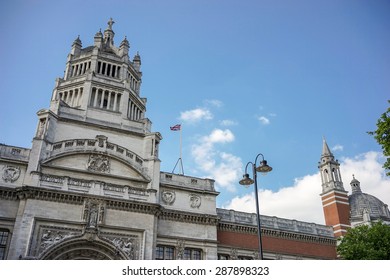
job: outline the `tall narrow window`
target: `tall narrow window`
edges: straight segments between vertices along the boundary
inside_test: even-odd
[[[9,232],[8,230],[0,229],[0,260],[4,260],[6,257],[6,252],[7,244],[8,240]]]
[[[102,66],[102,70],[101,74],[105,75],[106,65],[106,63],[103,63]]]
[[[101,72],[101,63],[102,62],[98,61],[98,65],[96,66],[98,66],[97,73],[100,74]]]
[[[111,64],[107,64],[107,70],[106,75],[109,76],[110,76],[111,70]]]
[[[120,104],[121,96],[122,95],[118,94],[115,96],[117,97],[116,101],[116,105],[114,110],[117,111],[121,110],[120,109]]]

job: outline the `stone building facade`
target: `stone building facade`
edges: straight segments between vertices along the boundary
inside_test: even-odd
[[[125,37],[117,48],[114,44],[113,22],[111,18],[105,30],[96,33],[93,45],[83,48],[79,37],[74,41],[66,63],[64,77],[57,79],[52,95],[49,109],[40,110],[37,114],[38,122],[31,149],[0,144],[0,259],[138,259],[200,259],[204,260],[225,259],[258,259],[256,214],[216,208],[216,199],[219,193],[214,189],[214,180],[164,172],[160,171],[159,145],[162,138],[160,133],[152,131],[151,121],[145,116],[147,100],[140,93],[142,78],[140,54],[129,59],[129,43]],[[261,216],[264,255],[265,259],[336,259],[336,240],[330,226],[265,216]]]

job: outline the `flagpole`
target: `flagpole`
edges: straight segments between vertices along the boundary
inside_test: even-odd
[[[182,159],[182,126],[180,126],[180,149],[179,158]],[[183,172],[183,169],[182,170]]]
[[[178,124],[170,128],[171,130],[175,131],[179,130],[180,131],[180,135],[179,152],[179,158],[176,163],[172,172],[173,174],[176,168],[178,163],[180,162],[181,174],[184,175],[184,170],[182,160],[182,128],[181,124]]]

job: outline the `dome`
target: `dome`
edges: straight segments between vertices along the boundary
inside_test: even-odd
[[[351,219],[351,223],[363,221],[366,222],[376,220],[390,221],[390,213],[387,205],[380,200],[374,196],[369,194],[363,193],[360,188],[360,182],[353,177],[353,180],[351,181],[352,193],[349,197],[350,211]]]

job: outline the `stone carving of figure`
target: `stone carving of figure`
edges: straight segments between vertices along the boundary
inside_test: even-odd
[[[136,256],[136,241],[132,238],[113,238],[111,241],[114,245],[116,247],[124,252],[130,259],[134,259]]]
[[[182,260],[184,258],[185,242],[184,240],[177,240],[177,247],[176,245],[177,253],[177,258],[178,260]]]
[[[105,210],[103,205],[100,206],[99,215],[99,223],[103,222],[104,212]]]
[[[96,207],[96,206],[92,208],[91,207],[88,221],[88,227],[90,227],[95,228],[97,225],[98,211]]]
[[[108,22],[108,28],[111,30],[114,23],[115,23],[111,17],[110,20]]]
[[[46,123],[46,119],[45,118],[41,118],[43,119],[40,119],[37,133],[37,137],[42,137],[44,133]]]

